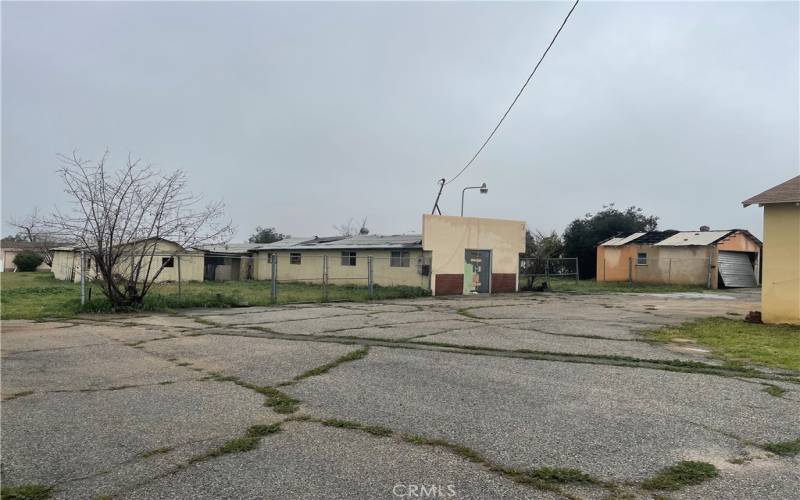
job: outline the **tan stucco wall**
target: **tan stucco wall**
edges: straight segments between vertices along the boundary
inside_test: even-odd
[[[394,267],[390,265],[391,250],[378,250],[357,250],[356,266],[341,266],[341,250],[273,250],[278,257],[278,281],[301,281],[313,283],[321,283],[322,279],[324,255],[328,257],[328,283],[333,284],[352,284],[367,285],[368,268],[367,257],[373,257],[373,283],[384,286],[402,285],[428,288],[429,277],[420,275],[418,271],[418,263],[423,255],[422,249],[409,249],[409,267]],[[271,280],[271,265],[268,261],[268,251],[258,251],[253,262],[255,280]],[[290,264],[290,253],[301,253],[301,264]]]
[[[707,285],[708,277],[709,257],[711,257],[711,272],[712,288],[716,288],[716,252],[714,246],[670,247],[659,247],[651,245],[627,245],[620,247],[610,247],[598,246],[597,251],[597,281],[629,281],[629,265],[634,283]],[[637,265],[637,255],[640,251],[647,253],[647,265]]]
[[[784,204],[766,205],[764,209],[764,240],[762,272],[762,321],[769,323],[787,323],[800,324],[800,206],[788,203]]]
[[[491,250],[491,273],[515,273],[518,288],[519,255],[525,251],[525,222],[509,220],[435,215],[425,214],[423,218],[423,249],[432,253],[432,291],[435,296],[436,274],[464,274],[465,250]]]
[[[202,281],[204,260],[202,252],[184,252],[181,247],[171,242],[158,242],[156,245],[155,254],[150,265],[150,276],[155,275],[161,265],[162,258],[172,255],[176,255],[175,266],[164,268],[155,280],[156,282],[173,281],[178,281],[178,260],[176,256],[180,256],[180,275],[182,281]],[[80,281],[80,251],[54,251],[53,264],[53,272],[56,279]],[[131,258],[123,256],[118,263],[114,271],[125,276],[130,272]],[[92,262],[86,274],[87,280],[93,280],[98,278],[96,264]],[[144,279],[148,263],[146,257],[142,264],[142,270],[140,274],[140,279]]]

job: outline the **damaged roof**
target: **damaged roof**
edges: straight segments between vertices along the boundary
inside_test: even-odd
[[[260,246],[258,250],[277,250],[284,249],[301,250],[328,249],[332,250],[345,249],[389,249],[422,248],[422,236],[418,234],[394,235],[359,235],[347,237],[328,237],[309,239],[292,244],[279,245],[273,244]]]
[[[621,246],[632,244],[662,246],[704,246],[713,244],[722,239],[739,231],[761,245],[761,241],[746,230],[738,229],[730,229],[728,230],[690,231],[680,231],[672,230],[641,232],[635,233],[625,236],[619,236],[609,239],[598,246]]]

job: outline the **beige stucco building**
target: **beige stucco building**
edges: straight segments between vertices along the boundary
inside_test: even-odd
[[[525,250],[525,240],[526,224],[521,221],[468,217],[434,215],[424,214],[423,219],[422,250],[431,254],[431,290],[434,295],[442,295],[496,292],[512,292],[518,290],[519,257]]]
[[[710,288],[735,287],[757,287],[759,280],[761,257],[761,242],[746,230],[710,230],[704,228],[698,231],[652,231],[614,237],[599,244],[597,248],[597,281],[607,281],[612,282],[629,281],[637,283],[698,285]]]
[[[155,282],[177,281],[180,275],[181,281],[202,281],[204,268],[204,252],[197,250],[189,251],[174,242],[162,239],[140,242],[131,247],[130,251],[121,258],[114,272],[127,277],[130,273],[136,255],[140,254],[143,244],[148,246],[148,255],[153,255],[143,260],[140,274],[141,280],[146,276],[155,276]],[[53,249],[53,261],[52,270],[55,278],[61,280],[81,281],[81,247],[75,246],[62,246]],[[99,275],[96,264],[86,251],[86,280],[98,279]],[[162,266],[160,273],[156,276]]]
[[[800,324],[800,175],[748,199],[743,202],[744,207],[754,204],[764,207],[764,257],[762,291],[762,321],[769,323],[783,323]]]

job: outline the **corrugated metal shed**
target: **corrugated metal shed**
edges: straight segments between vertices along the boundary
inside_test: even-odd
[[[712,231],[683,231],[678,233],[655,244],[655,246],[705,246],[711,244],[733,232],[732,230],[714,230]]]
[[[638,232],[622,237],[616,237],[606,241],[599,246],[622,246],[646,234],[647,233],[642,232]]]

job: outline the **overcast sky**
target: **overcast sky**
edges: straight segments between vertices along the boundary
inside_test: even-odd
[[[117,165],[130,152],[165,169],[186,169],[193,190],[224,202],[239,231],[234,241],[245,239],[258,224],[298,236],[333,233],[331,225],[366,216],[372,233],[419,232],[422,213],[431,211],[439,177],[452,177],[472,156],[514,96],[571,5],[566,3],[242,3],[20,3],[2,3],[2,233],[12,232],[4,220],[38,207],[46,212],[66,201],[55,171],[55,154],[76,149],[85,157],[97,159],[108,146]],[[659,217],[662,229],[744,228],[761,235],[761,208],[742,209],[740,201],[800,173],[798,3],[586,3],[580,4],[532,82],[493,141],[467,173],[445,189],[441,205],[445,214],[458,214],[462,187],[487,182],[490,193],[467,192],[466,215],[522,219],[533,229],[561,231],[573,219],[613,201],[618,207],[636,205]]]

